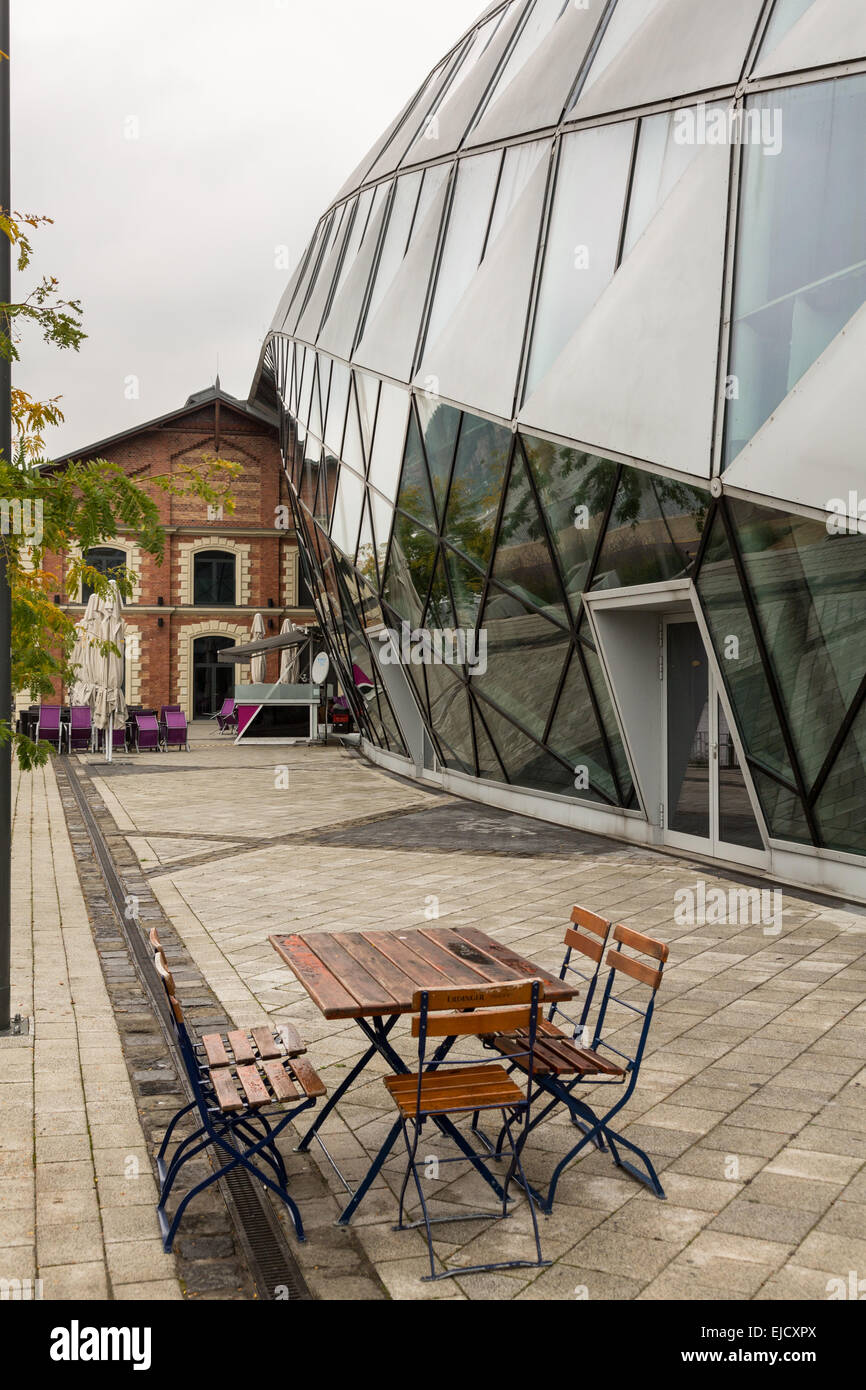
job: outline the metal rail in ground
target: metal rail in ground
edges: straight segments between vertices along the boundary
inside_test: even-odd
[[[267,1196],[244,1169],[237,1168],[218,1181],[259,1297],[264,1301],[303,1301],[312,1297]],[[72,794],[91,842],[126,944],[154,1013],[159,1022],[177,1076],[189,1100],[193,1098],[175,1039],[164,988],[156,975],[149,946],[139,925],[126,916],[127,893],[103,834],[89,806],[79,778],[70,766],[56,766],[57,777],[64,779]]]

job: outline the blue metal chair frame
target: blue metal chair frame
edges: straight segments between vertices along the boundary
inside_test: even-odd
[[[288,1110],[271,1110],[270,1118],[263,1110],[247,1106],[244,1110],[228,1114],[221,1110],[208,1075],[208,1069],[189,1033],[174,991],[174,983],[161,952],[156,951],[155,963],[168,995],[178,1044],[194,1097],[193,1101],[180,1109],[170,1121],[157,1157],[157,1167],[160,1183],[160,1198],[157,1209],[165,1252],[171,1252],[178,1228],[187,1207],[196,1196],[239,1165],[282,1199],[288,1209],[299,1241],[304,1243],[305,1237],[300,1211],[288,1192],[288,1176],[283,1159],[276,1145],[276,1139],[294,1117],[317,1103],[309,1096]],[[166,1211],[166,1204],[176,1180],[184,1165],[210,1147],[228,1156],[228,1160],[184,1195],[171,1222]],[[170,1142],[178,1122],[193,1111],[198,1111],[199,1127],[180,1143],[169,1164],[166,1159]],[[267,1164],[274,1176],[268,1176],[254,1161],[257,1157]],[[270,1123],[276,1113],[280,1116],[278,1123]]]
[[[534,1194],[545,1215],[551,1213],[557,1187],[563,1172],[588,1144],[602,1139],[608,1144],[615,1164],[648,1186],[660,1200],[665,1200],[664,1190],[649,1156],[638,1146],[610,1127],[610,1120],[625,1107],[635,1090],[653,1016],[655,1000],[668,954],[668,947],[629,929],[617,927],[614,932],[615,947],[608,952],[607,962],[610,967],[588,1057],[603,1048],[624,1063],[622,1074],[612,1078],[604,1073],[580,1074],[568,1079],[546,1076],[536,1076],[537,1093],[546,1092],[552,1099],[532,1120],[529,1127],[532,1131],[560,1104],[565,1105],[573,1119],[583,1131],[583,1136],[555,1168],[546,1196]],[[605,1040],[604,1031],[608,1008],[612,1002],[642,1018],[641,1032],[633,1057],[621,1051]],[[623,1085],[625,1089],[615,1104],[600,1118],[588,1103],[574,1093],[578,1086],[606,1086]],[[613,993],[615,977],[619,970],[650,986],[651,994],[647,1007],[643,1009]],[[651,970],[623,953],[624,944],[640,951],[648,946],[658,961],[657,969]],[[645,1172],[620,1156],[620,1146],[635,1154],[645,1166]],[[501,1132],[496,1147],[497,1154],[501,1153],[503,1138]]]
[[[414,1117],[401,1116],[400,1123],[407,1151],[408,1163],[399,1198],[399,1219],[394,1231],[425,1227],[431,1271],[422,1281],[429,1282],[485,1271],[542,1266],[550,1262],[543,1260],[536,1211],[536,1197],[525,1176],[521,1160],[521,1152],[530,1131],[532,1087],[528,1080],[524,1100],[506,1108],[493,1103],[481,1109],[500,1109],[503,1119],[502,1139],[507,1134],[511,1155],[511,1162],[501,1189],[502,1212],[487,1211],[431,1217],[418,1170],[417,1153],[425,1122],[461,1113],[461,1107],[428,1109],[422,1107],[423,1079],[450,1067],[467,1067],[466,1060],[445,1061],[441,1056],[442,1047],[427,1061],[427,1043],[430,1009],[430,990],[416,996],[419,1012],[415,1021],[419,1039],[417,1085]],[[536,1260],[512,1260],[436,1271],[431,1228],[433,1224],[483,1219],[501,1220],[508,1216],[508,1190],[512,1180],[518,1180],[529,1202],[537,1255]],[[542,984],[537,980],[531,983],[527,1049],[528,1077],[532,1071]],[[404,1221],[405,1199],[410,1178],[414,1179],[423,1214],[421,1219],[411,1222]],[[439,1160],[439,1164],[471,1161],[477,1166],[487,1156],[468,1152]],[[455,1001],[478,992],[468,989],[449,991]],[[503,1067],[502,1059],[492,1058],[480,1065]],[[521,1132],[515,1137],[512,1127],[522,1115]],[[507,1004],[510,994],[520,994],[518,988],[503,994],[502,1003]],[[478,1017],[476,1036],[480,1036],[484,1026],[483,1017]],[[474,1106],[462,1107],[462,1113],[473,1114]],[[452,1007],[461,1008],[457,1001]]]
[[[314,1138],[321,1144],[318,1132],[325,1121],[376,1055],[381,1056],[396,1074],[406,1074],[411,1070],[390,1043],[389,1036],[401,1016],[394,1015],[389,1017],[359,1018],[353,1020],[368,1039],[370,1046],[317,1113],[315,1121],[297,1145],[297,1152],[306,1152]],[[364,1177],[338,1219],[337,1225],[347,1226],[375,1180],[401,1134],[402,1125],[399,1118],[391,1128]],[[444,1115],[435,1119],[438,1128],[457,1145],[498,1197],[502,1198],[502,1187],[464,1136]],[[447,1038],[437,1051],[430,1064],[443,1061],[454,1045],[455,1039]]]

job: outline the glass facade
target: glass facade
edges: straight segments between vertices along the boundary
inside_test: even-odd
[[[630,100],[624,83],[645,32],[659,32],[667,0],[610,0],[590,34],[563,0],[511,0],[486,12],[430,76],[322,219],[265,347],[262,370],[280,398],[283,451],[308,586],[354,716],[368,742],[407,755],[396,690],[380,660],[383,626],[409,641],[400,665],[440,767],[475,778],[649,820],[660,828],[763,854],[771,842],[854,855],[866,853],[866,815],[859,792],[866,755],[866,523],[832,527],[794,469],[744,479],[728,469],[800,391],[822,392],[814,364],[845,342],[866,302],[866,74],[753,80],[760,59],[796,32],[809,0],[758,5],[736,67],[743,81],[671,74],[670,101]],[[647,804],[631,684],[611,661],[597,612],[641,612],[665,614],[659,646],[669,688],[654,749],[665,805]],[[472,141],[487,112],[535,98],[519,78],[543,46],[555,73],[557,35],[580,33],[554,125],[509,114],[513,138]],[[657,342],[640,276],[665,287],[652,312],[682,325],[680,344],[702,360],[706,399],[669,388],[677,367]],[[580,392],[575,363],[614,362],[618,353],[637,370],[622,373],[639,395],[642,375],[662,381],[662,426],[624,390],[616,370],[590,377],[598,402]],[[844,497],[860,438],[826,440],[815,431],[813,479]],[[580,97],[594,90],[602,116],[580,117]],[[707,146],[732,141],[738,146],[715,163]],[[728,130],[723,139],[701,138],[703,128]]]

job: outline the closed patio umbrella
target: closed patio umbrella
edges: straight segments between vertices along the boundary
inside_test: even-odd
[[[120,656],[111,651],[106,655],[96,654],[100,669],[100,679],[96,687],[94,697],[94,724],[96,728],[105,730],[105,749],[106,761],[111,762],[113,753],[113,734],[115,725],[126,721],[127,707],[123,690],[125,634],[125,624],[122,617],[122,603],[117,586],[113,584],[111,596],[100,604],[101,621],[98,639],[103,643],[111,643],[119,650]]]
[[[294,685],[299,682],[301,643],[287,648],[282,652],[279,684],[288,685]],[[285,619],[281,629],[281,635],[287,636],[302,635],[306,638],[290,619]]]
[[[76,626],[76,639],[70,659],[71,665],[76,668],[76,676],[70,691],[70,703],[75,706],[91,706],[97,669],[98,653],[92,645],[98,638],[98,626],[101,621],[98,595],[91,594],[82,618]]]
[[[265,684],[267,671],[267,654],[261,653],[252,657],[250,663],[251,682],[255,685]],[[253,621],[251,631],[251,640],[255,642],[264,639],[266,635],[265,623],[261,614],[257,613]]]

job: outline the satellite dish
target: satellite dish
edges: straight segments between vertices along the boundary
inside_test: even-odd
[[[315,659],[313,663],[311,675],[312,683],[316,685],[323,685],[327,679],[330,672],[330,660],[327,654],[322,652]]]

